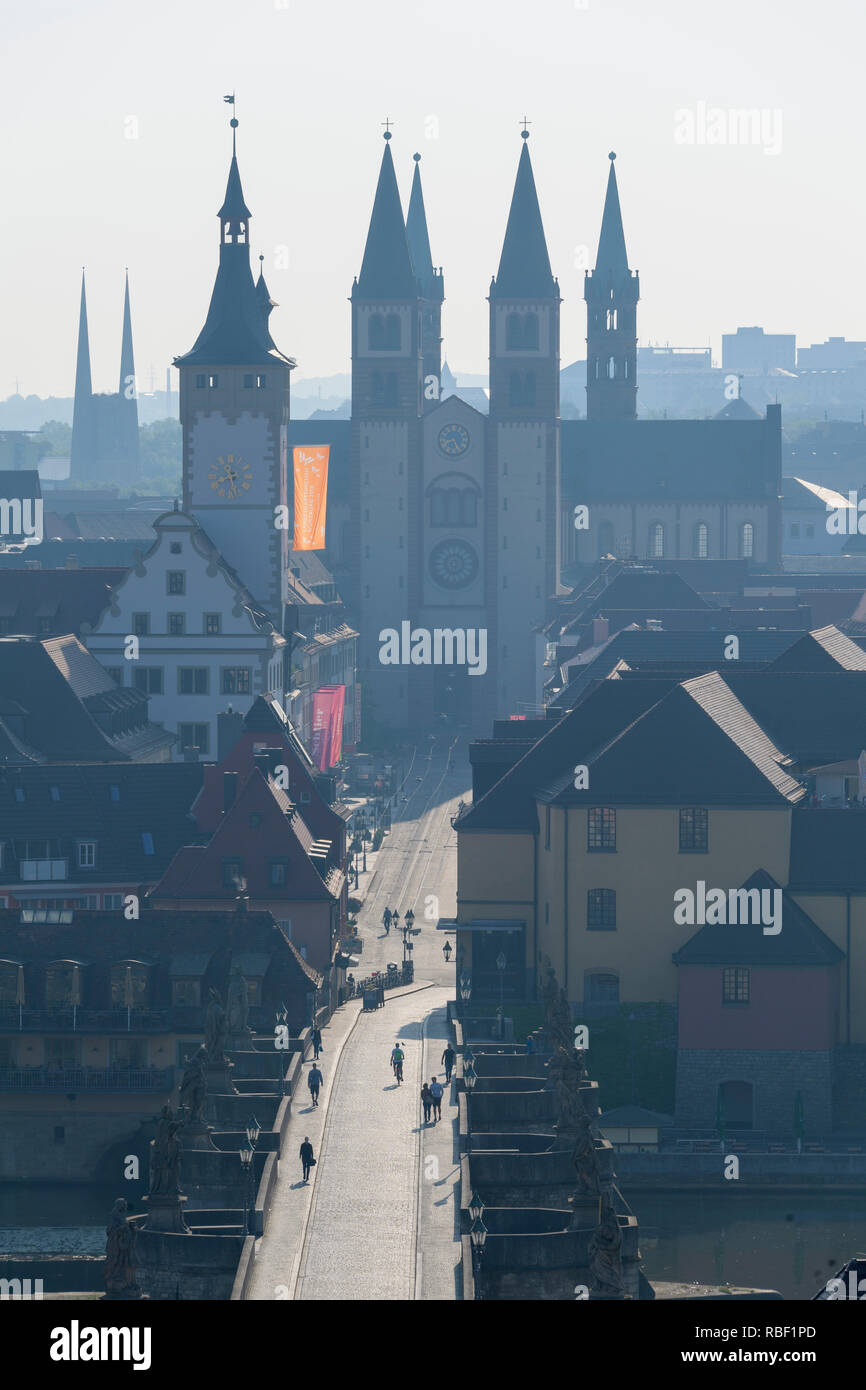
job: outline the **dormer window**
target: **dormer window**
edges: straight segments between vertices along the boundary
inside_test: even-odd
[[[77,864],[79,868],[96,868],[96,841],[79,841],[77,845]]]

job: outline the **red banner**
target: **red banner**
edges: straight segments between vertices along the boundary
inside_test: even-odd
[[[339,763],[342,756],[342,736],[346,689],[344,685],[326,685],[319,688],[313,695],[312,746],[311,752],[314,763],[323,772]]]

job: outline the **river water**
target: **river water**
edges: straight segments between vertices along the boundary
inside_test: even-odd
[[[689,1193],[682,1195],[635,1190],[624,1195],[638,1219],[643,1270],[650,1281],[720,1283],[777,1290],[786,1299],[809,1300],[850,1257],[866,1252],[866,1196],[823,1193],[813,1195],[751,1195],[732,1192],[722,1195]]]

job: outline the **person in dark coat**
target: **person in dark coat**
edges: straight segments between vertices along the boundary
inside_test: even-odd
[[[319,1054],[322,1047],[322,1037],[320,1029],[317,1026],[313,1028],[311,1035],[311,1042],[314,1049],[314,1060],[318,1060]]]
[[[453,1069],[456,1058],[456,1054],[450,1043],[446,1047],[442,1054],[441,1061],[445,1068],[446,1084],[450,1082]]]
[[[314,1151],[307,1135],[300,1147],[299,1154],[302,1163],[303,1177],[303,1183],[309,1182],[309,1175],[314,1162]]]
[[[433,1098],[426,1080],[421,1089],[421,1100],[423,1111],[424,1123],[430,1122],[431,1111],[433,1104]]]
[[[308,1074],[308,1085],[312,1101],[314,1107],[318,1107],[318,1097],[323,1078],[322,1072],[315,1063]]]

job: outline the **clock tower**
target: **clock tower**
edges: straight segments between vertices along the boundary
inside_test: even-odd
[[[236,153],[237,119],[231,119],[233,148],[224,203],[219,211],[220,230],[219,265],[206,321],[191,351],[174,360],[180,376],[180,409],[183,443],[183,510],[194,515],[205,532],[280,631],[285,579],[288,568],[288,531],[275,525],[277,507],[288,503],[287,454],[291,360],[278,351],[269,333],[268,320],[271,304],[262,274],[255,286],[249,260],[249,211],[244,200]]]

